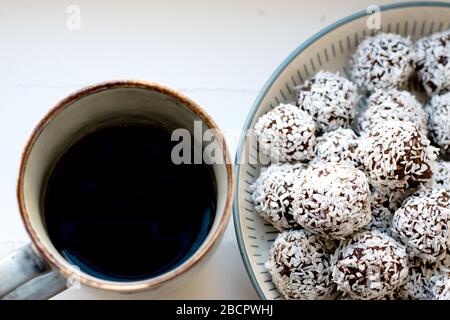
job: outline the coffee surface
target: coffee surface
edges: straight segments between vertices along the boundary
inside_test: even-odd
[[[130,124],[100,129],[86,136],[72,146],[60,159],[49,177],[43,200],[45,224],[50,238],[58,251],[70,262],[93,276],[112,281],[137,281],[158,275],[176,267],[194,253],[206,238],[214,219],[216,195],[214,178],[211,167],[205,164],[174,164],[171,159],[172,148],[179,142],[171,142],[171,133],[163,129],[151,126]]]

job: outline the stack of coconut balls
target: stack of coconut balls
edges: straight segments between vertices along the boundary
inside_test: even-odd
[[[399,35],[382,33],[363,40],[350,60],[351,81],[337,74],[321,71],[298,88],[297,104],[281,104],[261,117],[254,127],[260,150],[272,161],[252,186],[252,198],[257,212],[281,232],[270,249],[266,266],[277,289],[287,299],[326,299],[338,297],[344,299],[450,299],[450,163],[444,160],[450,156],[450,30],[421,39],[415,43]],[[430,97],[424,106],[412,93],[404,90],[413,75],[421,81],[424,91]],[[366,106],[356,118],[356,107],[360,98],[365,96]]]

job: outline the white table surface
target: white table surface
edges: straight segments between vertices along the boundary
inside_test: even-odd
[[[291,51],[309,37],[336,20],[374,4],[373,0],[337,0],[303,1],[276,0],[222,1],[133,1],[43,0],[39,1],[9,0],[1,3],[0,20],[0,256],[30,241],[19,217],[15,193],[17,172],[21,151],[32,128],[51,106],[73,91],[89,84],[112,79],[144,79],[160,82],[181,90],[200,104],[218,123],[227,135],[233,156],[243,123],[259,90],[275,69]],[[207,267],[188,285],[169,295],[160,297],[164,299],[257,299],[256,294],[249,280],[240,256],[231,219],[219,249]],[[147,299],[146,293],[123,295],[98,291],[88,288],[72,289],[57,295],[55,299]],[[73,4],[80,8],[81,30],[70,30],[67,26],[67,7]],[[392,2],[377,0],[378,4]]]

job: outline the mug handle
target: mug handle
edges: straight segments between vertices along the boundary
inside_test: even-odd
[[[0,259],[0,299],[5,300],[10,300],[14,299],[21,300],[36,300],[47,299],[59,293],[67,288],[67,282],[65,278],[56,271],[52,271],[50,267],[38,253],[34,250],[32,245],[29,244]]]

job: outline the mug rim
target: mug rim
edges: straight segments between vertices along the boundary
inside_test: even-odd
[[[143,80],[112,80],[94,84],[77,90],[61,100],[47,112],[34,128],[26,143],[21,156],[17,188],[17,195],[20,214],[26,230],[30,237],[33,245],[49,264],[66,277],[76,274],[82,284],[99,289],[120,292],[142,291],[159,286],[185,273],[199,263],[218,242],[222,238],[231,215],[231,211],[234,194],[234,174],[230,155],[224,135],[214,120],[194,101],[180,92],[162,84],[155,82]],[[29,157],[35,143],[49,123],[60,113],[76,101],[84,97],[103,91],[117,88],[135,88],[155,91],[175,99],[199,117],[209,128],[214,130],[214,135],[218,138],[218,142],[224,155],[227,180],[227,187],[225,205],[216,230],[212,231],[212,235],[196,252],[180,265],[158,276],[143,280],[126,282],[111,281],[102,279],[74,270],[59,262],[41,240],[38,234],[31,224],[25,204],[25,198],[23,190],[24,177]]]

